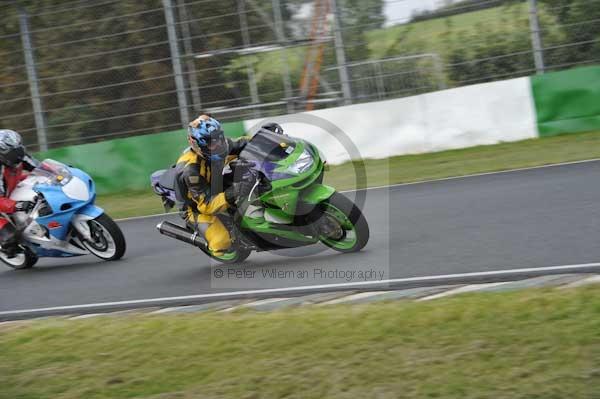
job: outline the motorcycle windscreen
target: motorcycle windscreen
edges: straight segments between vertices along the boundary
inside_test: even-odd
[[[41,178],[46,178],[46,184],[53,185],[64,185],[68,183],[72,178],[72,174],[64,164],[50,159],[46,159],[39,164],[30,174],[30,176],[35,176]]]
[[[240,157],[248,160],[261,162],[276,162],[286,158],[293,152],[296,144],[295,140],[287,136],[279,135],[263,129],[255,134],[240,154]]]
[[[252,138],[239,155],[243,159],[254,162],[256,169],[262,172],[267,179],[271,181],[288,178],[294,176],[289,174],[276,172],[275,169],[278,167],[277,162],[286,158],[293,152],[297,144],[297,140],[287,136],[276,134],[264,129],[260,129]]]

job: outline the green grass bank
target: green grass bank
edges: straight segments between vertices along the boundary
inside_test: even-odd
[[[269,313],[241,312],[202,314],[114,316],[82,320],[52,319],[0,325],[0,398],[14,399],[137,398],[159,399],[192,398],[499,398],[507,399],[528,398],[599,398],[600,391],[600,289],[590,286],[574,289],[549,289],[499,293],[470,294],[428,302],[395,302],[374,304],[300,308]]]

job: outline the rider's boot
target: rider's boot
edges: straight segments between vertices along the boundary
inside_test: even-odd
[[[8,223],[0,230],[0,250],[6,254],[8,258],[14,258],[18,251],[18,240],[16,234],[16,229],[12,224]]]

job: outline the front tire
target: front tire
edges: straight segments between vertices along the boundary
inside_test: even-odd
[[[323,210],[321,221],[326,223],[337,224],[335,231],[327,235],[321,235],[320,239],[323,244],[339,252],[346,253],[357,252],[364,248],[368,242],[370,233],[367,221],[360,209],[350,200],[345,196],[336,191],[327,201],[322,204]]]
[[[33,251],[27,247],[23,247],[23,250],[18,253],[15,257],[9,258],[4,252],[0,252],[0,261],[12,268],[16,270],[22,270],[31,268],[37,263],[38,259],[37,255]]]
[[[106,214],[102,214],[96,218],[88,221],[92,236],[92,240],[82,239],[82,243],[87,250],[92,254],[101,259],[107,261],[112,261],[120,259],[124,254],[126,250],[126,242],[122,232],[118,225]]]

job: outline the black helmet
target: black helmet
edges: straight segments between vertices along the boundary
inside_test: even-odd
[[[25,149],[23,145],[21,136],[16,131],[5,129],[0,129],[0,163],[1,163],[10,167],[15,167],[22,161],[25,155]]]
[[[268,130],[274,133],[279,134],[284,134],[284,130],[283,129],[279,124],[272,122],[271,122],[261,126],[262,129]]]

